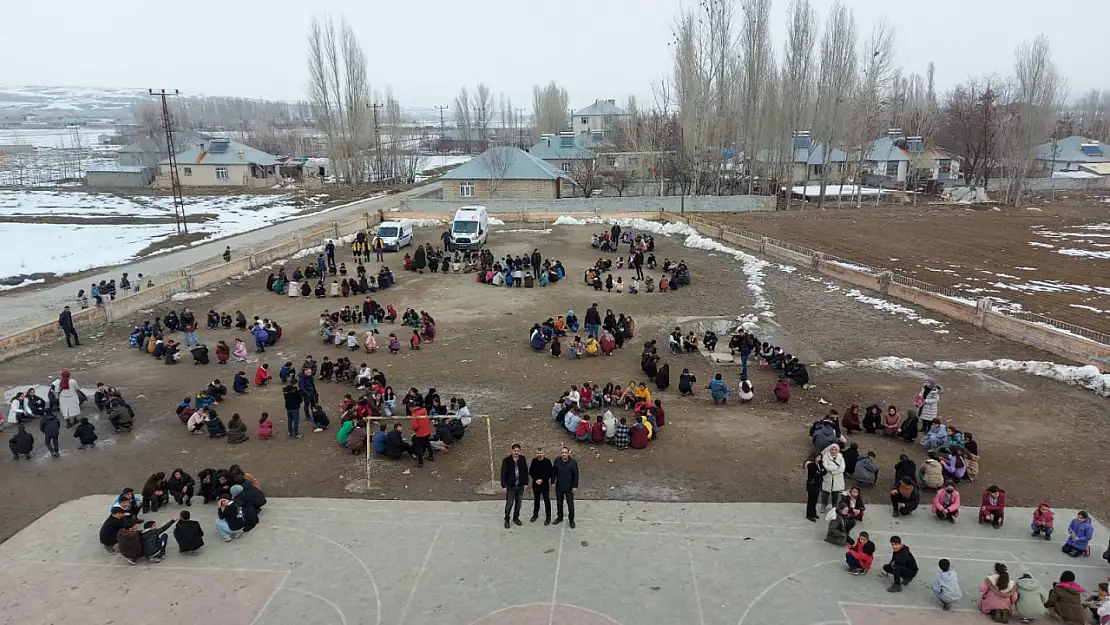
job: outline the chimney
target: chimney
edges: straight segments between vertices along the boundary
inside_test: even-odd
[[[239,151],[238,154],[239,159],[241,160],[244,158],[245,154],[243,151]]]
[[[616,106],[615,105],[615,99],[611,99],[607,100],[608,104]]]

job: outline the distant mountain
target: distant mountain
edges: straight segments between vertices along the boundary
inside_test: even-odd
[[[128,112],[134,102],[151,98],[146,90],[136,89],[109,89],[74,87],[35,86],[19,86],[15,87],[0,87],[0,114],[6,117],[15,115],[34,114],[50,117],[66,116],[81,117],[117,117]]]

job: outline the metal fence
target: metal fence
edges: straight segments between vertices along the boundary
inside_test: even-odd
[[[948,298],[971,303],[975,302],[978,298],[969,294],[947,287],[940,286],[925,282],[915,278],[892,272],[890,272],[890,281],[905,286],[939,295]]]
[[[1037,313],[1009,310],[996,310],[995,312],[1023,321],[1052,327],[1058,330],[1079,336],[1100,344],[1110,345],[1110,334],[1103,332],[1097,331],[1070,323],[1054,319]]]

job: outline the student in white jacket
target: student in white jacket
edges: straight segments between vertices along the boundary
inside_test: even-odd
[[[835,504],[837,495],[845,489],[844,476],[846,466],[844,458],[840,453],[840,446],[834,443],[828,446],[821,454],[821,465],[825,472],[822,482],[822,486],[820,498],[821,508],[821,513],[825,513],[830,500]]]
[[[6,423],[14,424],[17,425],[22,419],[26,418],[27,414],[24,404],[24,393],[19,391],[12,400],[9,406],[9,410],[6,419]]]

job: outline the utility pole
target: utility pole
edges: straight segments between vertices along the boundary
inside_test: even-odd
[[[162,89],[156,90],[148,89],[150,95],[160,97],[162,108],[162,123],[166,137],[167,151],[175,215],[175,223],[178,233],[188,234],[182,190],[179,175],[173,133],[173,127],[167,99],[169,97],[180,95],[180,91],[175,89],[172,93]]]
[[[434,107],[439,111],[440,121],[440,131],[439,142],[437,142],[436,151],[439,152],[445,137],[445,121],[444,112],[450,107],[446,105],[438,105]],[[446,155],[444,155],[444,166],[446,166]]]
[[[375,140],[377,165],[376,170],[378,178],[379,184],[383,184],[383,171],[384,165],[382,152],[381,133],[378,110],[384,106],[382,103],[371,103],[366,106],[373,108],[373,121]]]
[[[524,143],[523,122],[523,116],[525,111],[524,107],[516,109],[517,113],[518,135],[518,149],[525,149]]]

